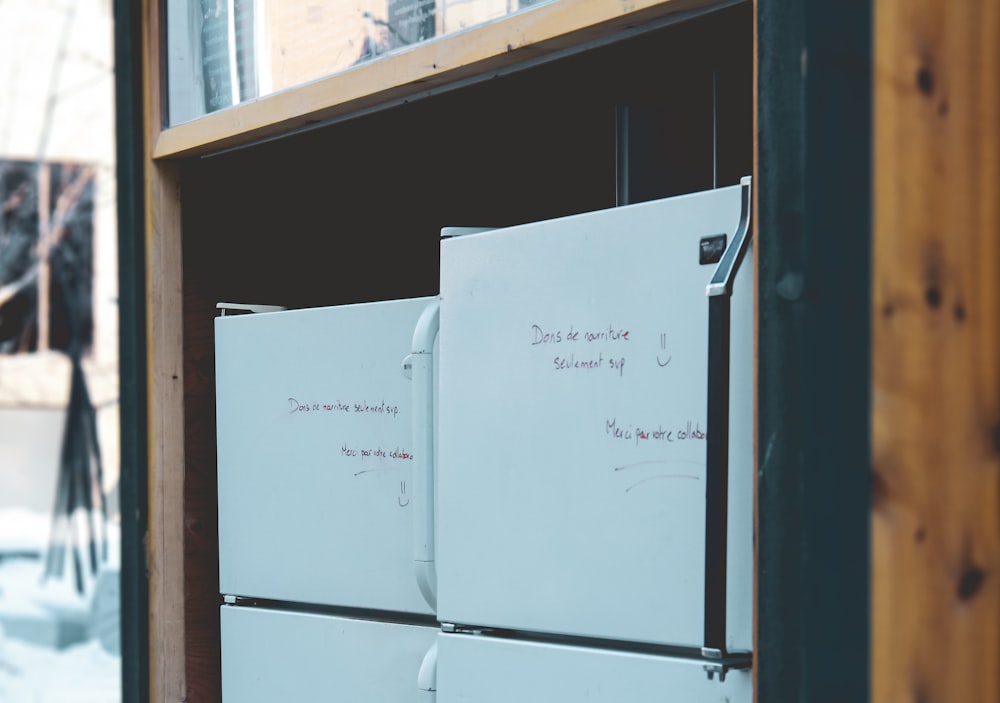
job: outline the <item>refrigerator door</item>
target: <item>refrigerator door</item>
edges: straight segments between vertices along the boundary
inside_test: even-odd
[[[438,498],[438,611],[441,622],[692,647],[703,646],[705,545],[708,283],[716,267],[703,254],[721,250],[719,234],[732,238],[741,214],[741,187],[734,187],[445,240],[442,249]],[[729,523],[729,648],[750,649],[752,601],[752,267],[748,261],[737,273],[732,303]]]
[[[437,703],[552,703],[556,701],[583,701],[598,703],[749,703],[753,701],[751,672],[730,670],[723,681],[709,680],[700,662],[663,656],[475,636],[440,634],[438,644]]]
[[[414,328],[424,309],[437,298],[416,299],[216,318],[216,363],[219,505],[220,585],[221,593],[265,599],[430,614],[414,578],[411,385],[403,373],[402,361],[410,353]]]
[[[417,689],[417,676],[424,656],[433,643],[437,632],[436,628],[235,606],[221,606],[222,690],[224,703],[273,703],[277,701],[350,701],[358,703],[421,702],[428,700],[428,693]]]

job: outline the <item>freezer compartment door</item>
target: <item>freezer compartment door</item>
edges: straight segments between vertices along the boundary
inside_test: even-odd
[[[223,606],[221,612],[223,703],[273,703],[277,701],[352,701],[358,703],[427,703],[429,694],[417,688],[418,674],[425,655],[435,641],[437,628],[243,607]]]
[[[644,654],[463,635],[440,634],[438,646],[438,684],[437,703],[551,703],[555,701],[583,701],[601,703],[752,703],[752,677],[749,671],[728,671],[724,681],[709,680],[699,661]]]
[[[441,622],[701,648],[704,643],[706,484],[709,283],[727,239],[731,241],[741,217],[741,187],[733,187],[442,241],[439,461],[438,472],[438,611]],[[751,646],[753,426],[752,421],[753,271],[748,259],[736,275],[732,300],[729,471],[729,650],[748,650]]]
[[[215,330],[218,446],[220,589],[222,593],[277,600],[429,614],[414,578],[412,389],[401,365],[411,350],[414,328],[424,309],[437,299],[423,298],[385,302],[216,318]]]

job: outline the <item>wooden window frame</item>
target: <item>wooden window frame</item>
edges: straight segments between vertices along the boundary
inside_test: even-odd
[[[215,152],[324,125],[495,76],[516,67],[521,68],[624,37],[637,30],[644,31],[732,5],[745,0],[556,0],[454,34],[446,35],[376,59],[341,72],[230,107],[181,124],[155,129],[151,157],[157,160]],[[148,41],[160,44],[158,14],[156,24],[150,23]],[[150,107],[160,116],[167,114],[158,98]],[[155,96],[166,95],[165,86],[158,85]],[[148,76],[160,83],[162,70]]]

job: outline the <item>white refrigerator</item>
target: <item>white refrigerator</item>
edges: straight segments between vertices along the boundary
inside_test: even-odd
[[[752,266],[739,264],[748,247],[750,179],[742,185],[616,209],[443,240],[441,250],[440,404],[436,510],[438,615],[443,627],[437,654],[438,702],[469,701],[751,701],[753,472],[752,381],[753,297]]]
[[[215,318],[220,590],[226,603],[221,607],[222,684],[224,701],[252,703],[277,700],[418,701],[428,696],[415,687],[420,667],[439,630],[432,608],[420,590],[414,563],[414,515],[422,483],[413,479],[425,457],[413,444],[413,387],[400,364],[413,350],[415,329],[432,353],[438,301],[435,297],[343,306],[247,314],[228,314]]]
[[[220,318],[217,323],[220,538],[224,699],[230,703],[293,696],[295,700],[534,702],[569,701],[748,702],[752,700],[753,271],[748,263],[749,179],[739,186],[493,231],[449,230],[441,243],[440,298]]]

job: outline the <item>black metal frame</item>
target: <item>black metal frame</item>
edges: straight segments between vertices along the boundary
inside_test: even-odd
[[[146,286],[144,186],[144,142],[142,55],[140,3],[129,0],[114,0],[115,74],[119,279],[121,468],[120,491],[121,523],[121,605],[122,703],[145,703],[149,698],[149,651],[147,554],[145,540],[147,529],[147,451]]]
[[[872,0],[757,0],[758,96],[757,245],[758,276],[757,585],[756,695],[760,703],[866,701],[870,695],[870,381],[872,86]]]

